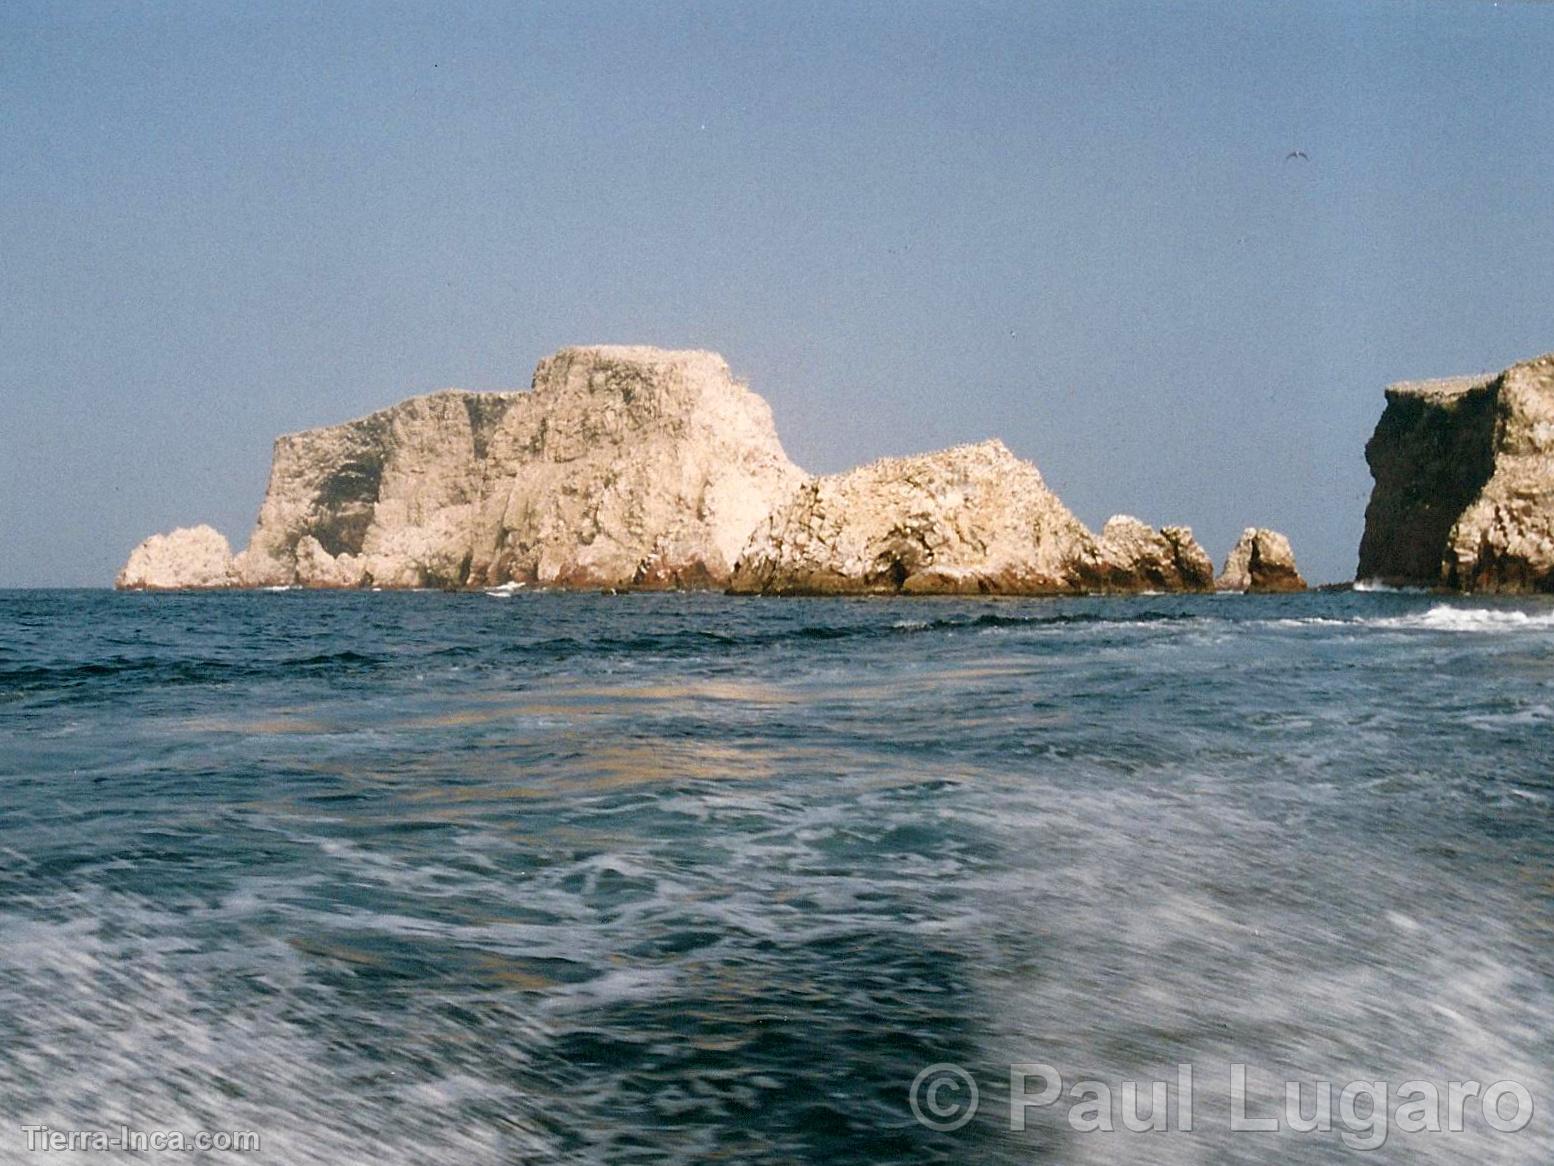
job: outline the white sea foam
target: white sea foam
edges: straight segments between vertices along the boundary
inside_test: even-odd
[[[1464,722],[1474,728],[1486,731],[1497,732],[1513,727],[1535,725],[1554,720],[1554,708],[1547,704],[1536,704],[1520,708],[1514,712],[1472,715],[1464,718]]]
[[[1449,604],[1438,604],[1425,611],[1396,616],[1339,618],[1315,616],[1278,618],[1262,622],[1265,626],[1283,628],[1313,628],[1347,626],[1357,629],[1389,629],[1456,632],[1527,632],[1554,629],[1554,608],[1532,612],[1512,608],[1494,609],[1462,607]]]
[[[525,588],[526,583],[517,581],[511,581],[488,589],[484,592],[489,596],[499,598],[505,598],[513,596]]]
[[[1397,593],[1401,594],[1418,593],[1424,593],[1429,589],[1421,587],[1407,587],[1390,585],[1375,579],[1363,579],[1355,581],[1352,585],[1352,591],[1363,593]]]
[[[1361,621],[1369,626],[1455,632],[1510,632],[1554,629],[1554,609],[1535,612],[1509,608],[1501,609],[1471,608],[1439,603],[1423,613]]]
[[[113,1130],[117,1127],[256,1131],[265,1160],[316,1166],[366,1159],[395,1164],[432,1161],[556,1160],[557,1147],[527,1115],[524,1096],[497,1074],[480,1047],[465,1045],[461,1028],[442,1021],[435,1007],[375,1017],[408,1054],[392,1069],[327,1034],[348,1007],[338,988],[308,977],[309,964],[288,942],[248,935],[249,950],[212,953],[203,962],[169,939],[188,918],[159,912],[134,897],[110,896],[77,901],[82,917],[61,924],[6,914],[7,934],[15,940],[0,957],[0,1014],[7,1018],[7,1062],[0,1070],[0,1090],[20,1120],[64,1129]],[[547,1039],[541,1027],[517,1008],[491,1007],[483,1015],[500,1035],[504,1063],[522,1064]],[[231,972],[261,980],[291,1003],[283,1009],[224,990]],[[501,1126],[449,1119],[450,1112],[475,1112],[494,1105],[513,1116]],[[58,1161],[87,1163],[92,1154],[58,1156]],[[0,1151],[0,1161],[20,1161]]]

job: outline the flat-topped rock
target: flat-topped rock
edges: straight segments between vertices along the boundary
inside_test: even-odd
[[[1365,452],[1375,483],[1366,513],[1357,577],[1392,584],[1503,592],[1554,591],[1554,357],[1553,353],[1517,364],[1497,375],[1394,384],[1386,391],[1386,407]]]
[[[1394,382],[1386,387],[1385,396],[1395,398],[1415,397],[1445,402],[1470,392],[1488,387],[1495,378],[1493,374],[1474,375],[1436,378]]]
[[[511,582],[568,587],[722,586],[749,532],[804,478],[781,449],[767,404],[734,378],[715,353],[629,346],[567,348],[538,363],[530,391],[471,393],[450,389],[412,398],[357,420],[280,437],[275,444],[269,484],[250,543],[232,564],[233,582],[241,586],[378,587],[398,588],[488,586]]]

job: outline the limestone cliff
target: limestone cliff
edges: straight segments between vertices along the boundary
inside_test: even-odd
[[[480,586],[516,582],[558,586],[659,587],[722,585],[751,529],[804,479],[781,449],[767,403],[732,378],[724,361],[714,353],[606,346],[565,349],[539,363],[530,392],[470,393],[451,390],[411,399],[356,421],[281,437],[276,443],[269,484],[249,546],[232,563],[233,582],[239,586],[378,587]],[[121,575],[122,586],[150,586]]]
[[[1515,365],[1496,376],[1395,384],[1386,390],[1386,407],[1365,452],[1375,483],[1367,510],[1357,578],[1399,585],[1441,586],[1465,591],[1554,592],[1554,357],[1553,353]]]
[[[1261,593],[1305,591],[1308,585],[1297,569],[1291,544],[1284,534],[1264,528],[1249,527],[1245,529],[1227,558],[1223,571],[1215,583],[1219,590]]]
[[[407,400],[356,421],[279,437],[275,442],[269,483],[249,546],[236,560],[236,575],[247,586],[299,584],[316,587],[352,587],[367,584],[391,587],[457,585],[467,581],[474,561],[476,520],[486,484],[485,457],[498,426],[523,397],[522,393],[469,393],[451,390]]]
[[[1204,589],[1212,585],[1212,565],[1185,527],[1156,532],[1132,518],[1112,519],[1098,541],[1046,486],[1035,466],[1014,456],[1000,441],[992,440],[922,455],[883,459],[849,472],[812,479],[757,528],[736,565],[730,590],[739,593],[790,594],[1060,594],[1077,592]]]

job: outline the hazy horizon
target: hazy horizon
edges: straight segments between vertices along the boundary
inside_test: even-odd
[[[106,585],[141,538],[205,521],[242,546],[260,505],[275,435],[347,419],[439,387],[525,388],[537,360],[565,344],[633,343],[714,349],[771,404],[789,456],[813,473],[994,436],[1034,464],[1092,529],[1116,512],[1191,525],[1218,565],[1245,525],[1284,530],[1313,583],[1351,578],[1370,481],[1362,455],[1390,381],[1495,370],[1554,348],[1554,78],[1554,5],[1505,3],[1129,4],[693,4],[508,6],[62,4],[21,1],[0,10],[0,319],[0,586]]]

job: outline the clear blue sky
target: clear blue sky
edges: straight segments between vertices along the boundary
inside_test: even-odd
[[[0,585],[104,584],[143,535],[207,519],[242,544],[260,503],[275,434],[348,418],[432,387],[525,387],[537,359],[565,343],[626,342],[716,348],[772,403],[789,455],[814,472],[996,434],[1035,463],[1083,520],[1096,526],[1114,511],[1191,524],[1218,561],[1244,524],[1283,528],[1314,579],[1350,577],[1369,485],[1362,452],[1390,379],[1489,370],[1554,346],[1554,5],[1462,2],[1196,3],[117,4],[8,0],[0,10]]]

